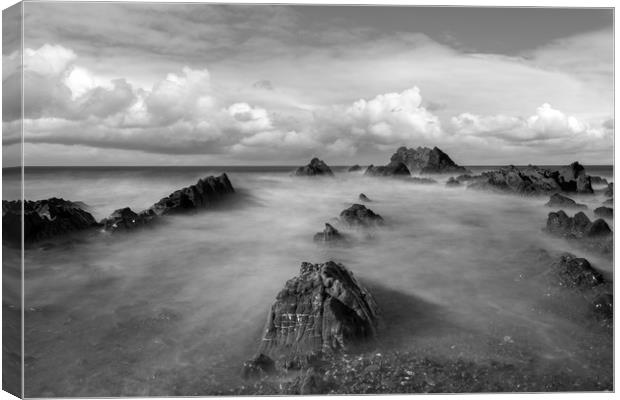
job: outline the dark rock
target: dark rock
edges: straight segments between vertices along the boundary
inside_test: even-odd
[[[299,176],[334,176],[334,175],[329,166],[321,160],[315,157],[311,160],[309,164],[305,166],[297,168],[294,175]]]
[[[390,161],[390,165],[393,164],[404,163],[410,172],[415,173],[444,173],[467,172],[466,168],[459,166],[445,153],[437,147],[431,149],[427,147],[419,147],[416,149],[409,149],[403,146],[397,149],[396,153],[393,154]]]
[[[325,227],[323,231],[319,232],[314,235],[314,241],[324,241],[324,242],[344,240],[344,236],[329,223],[325,223]]]
[[[364,193],[360,193],[359,196],[358,195],[360,201],[368,202],[372,202],[371,201]]]
[[[549,201],[545,205],[549,207],[560,208],[558,207],[569,208],[577,208],[586,209],[587,207],[586,205],[577,203],[570,198],[559,193],[556,193],[551,196]]]
[[[573,287],[581,289],[591,289],[596,286],[603,284],[605,282],[603,277],[599,272],[592,268],[591,264],[584,258],[579,258],[569,253],[564,253],[552,266],[561,280],[561,285],[568,287]]]
[[[148,215],[144,213],[137,214],[128,207],[125,208],[115,210],[111,215],[100,222],[105,230],[109,231],[124,230],[130,230],[148,224],[156,215]]]
[[[351,226],[356,226],[367,227],[377,225],[382,225],[384,222],[383,218],[380,215],[376,214],[371,210],[360,204],[353,204],[352,206],[344,210],[340,214],[340,220],[345,224]]]
[[[352,166],[348,168],[348,172],[354,172],[359,171],[363,168],[362,167],[356,164],[357,165]]]
[[[83,203],[77,203],[57,198],[52,198],[45,200],[23,202],[24,242],[28,243],[72,232],[88,229],[98,226],[93,216],[82,208]],[[10,201],[2,200],[3,214],[3,236],[5,240],[15,243],[21,243],[21,235],[22,201]]]
[[[275,362],[269,357],[261,353],[249,360],[244,363],[242,371],[242,377],[245,379],[255,378],[259,378],[265,375],[275,372]]]
[[[599,176],[590,176],[591,180],[591,184],[595,184],[600,185],[605,184],[603,185],[608,185],[608,181],[606,179]]]
[[[604,204],[602,205],[609,205],[613,206],[614,205],[613,201],[613,197],[609,199],[608,199],[602,203]]]
[[[293,365],[300,366],[295,360],[319,353],[330,353],[347,350],[353,345],[375,337],[378,324],[377,306],[369,292],[357,282],[353,275],[344,265],[330,261],[323,264],[302,263],[299,275],[287,281],[284,287],[278,294],[269,312],[259,352],[277,360],[284,360],[284,365]]]
[[[463,182],[469,181],[475,178],[472,175],[468,174],[463,174],[456,177],[456,181]]]
[[[453,177],[450,177],[446,183],[446,186],[450,187],[459,186],[462,184],[459,181]]]
[[[395,163],[385,166],[375,166],[371,164],[366,170],[364,174],[368,176],[411,176],[410,171],[404,163]]]
[[[425,178],[415,177],[411,177],[411,182],[419,184],[433,184],[437,183],[437,181],[431,178]]]
[[[608,184],[608,187],[604,194],[605,196],[609,197],[613,197],[613,190],[614,184],[613,182]]]
[[[324,394],[326,391],[326,384],[323,377],[315,367],[310,367],[303,373],[300,386],[300,395],[311,395]]]
[[[599,207],[594,210],[594,214],[600,217],[605,218],[613,219],[613,208],[602,206],[604,207]]]
[[[515,193],[523,195],[537,195],[562,191],[566,192],[593,193],[590,181],[590,177],[585,174],[585,168],[576,162],[569,166],[561,168],[560,170],[550,170],[531,165],[523,168],[519,168],[514,166],[503,167],[497,170],[483,172],[481,175],[473,177],[473,181],[467,188],[482,189],[488,189]]]
[[[571,240],[590,250],[601,252],[605,254],[611,254],[613,251],[613,233],[606,222],[600,218],[592,222],[589,219],[583,212],[579,212],[573,217],[569,217],[564,211],[560,211],[549,213],[546,227],[546,231],[551,234]]]

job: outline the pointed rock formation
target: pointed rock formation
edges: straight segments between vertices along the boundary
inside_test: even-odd
[[[334,175],[330,168],[326,163],[316,157],[311,160],[309,164],[305,166],[297,168],[293,175],[300,176],[334,176]]]
[[[345,239],[343,235],[329,223],[325,223],[325,227],[323,231],[319,232],[314,235],[314,242],[328,242],[344,240]]]
[[[382,225],[384,221],[382,217],[371,210],[360,204],[353,204],[352,206],[344,210],[340,214],[340,219],[342,223],[351,227],[369,227],[378,225]]]
[[[398,148],[391,158],[390,164],[403,162],[406,165],[410,172],[423,174],[428,173],[444,173],[467,172],[467,169],[458,165],[445,153],[437,147],[430,148],[426,147],[419,147],[416,149],[403,147]]]
[[[358,197],[360,201],[368,202],[372,202],[371,201],[364,193],[360,193]]]

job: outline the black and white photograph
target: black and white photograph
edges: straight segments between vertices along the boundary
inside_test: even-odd
[[[614,393],[614,7],[612,2],[561,6],[506,6],[389,4],[25,1],[3,7],[2,28],[2,389],[20,398],[165,397],[527,393]]]

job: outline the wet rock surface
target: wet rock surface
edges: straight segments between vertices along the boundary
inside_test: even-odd
[[[84,204],[68,201],[58,197],[44,200],[34,201],[25,201],[23,205],[24,219],[24,241],[28,243],[98,226],[93,216],[82,208]],[[3,239],[9,242],[17,244],[21,242],[22,201],[9,201],[3,200],[2,204],[3,212]]]
[[[261,344],[257,352],[276,361],[276,365],[286,369],[309,367],[323,354],[346,351],[352,346],[376,337],[378,323],[378,310],[374,300],[369,292],[357,282],[353,275],[344,265],[330,261],[322,264],[302,263],[298,276],[289,280],[278,294],[269,312]]]
[[[583,204],[579,204],[572,199],[559,193],[554,193],[556,194],[551,195],[549,201],[545,205],[549,207],[560,208],[560,207],[564,208],[585,209],[588,207]]]
[[[305,166],[297,168],[293,175],[300,176],[334,176],[334,175],[330,167],[323,161],[315,157],[311,160],[309,164]]]
[[[352,206],[344,210],[340,214],[340,221],[345,225],[352,227],[369,227],[379,225],[383,225],[384,221],[382,217],[366,207],[366,206],[359,204],[353,204]]]

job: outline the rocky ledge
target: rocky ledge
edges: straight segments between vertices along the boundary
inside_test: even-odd
[[[609,226],[603,219],[599,219],[592,221],[582,212],[578,212],[574,217],[570,217],[563,210],[549,213],[545,231],[556,236],[562,237],[575,242],[587,249],[609,255],[613,254],[613,233]]]
[[[83,203],[67,201],[61,198],[51,198],[46,200],[32,201],[25,201],[23,205],[24,209],[24,242],[28,243],[98,226],[97,222],[89,212],[85,211]],[[9,201],[3,200],[2,204],[3,212],[2,226],[4,240],[17,244],[21,242],[21,227],[22,201]]]
[[[354,277],[344,265],[329,261],[322,264],[302,263],[299,275],[287,281],[284,287],[278,294],[268,314],[263,336],[257,355],[244,364],[243,373],[245,377],[261,376],[275,369],[299,369],[306,368],[323,355],[346,351],[354,345],[376,337],[378,325],[378,309],[373,297]]]
[[[297,168],[294,173],[295,176],[334,176],[333,172],[327,164],[321,160],[315,157],[311,160],[309,164],[305,166]]]
[[[572,199],[559,193],[556,193],[550,196],[550,200],[544,205],[550,207],[559,208],[557,207],[569,208],[586,209],[587,207],[586,205],[577,203]]]

